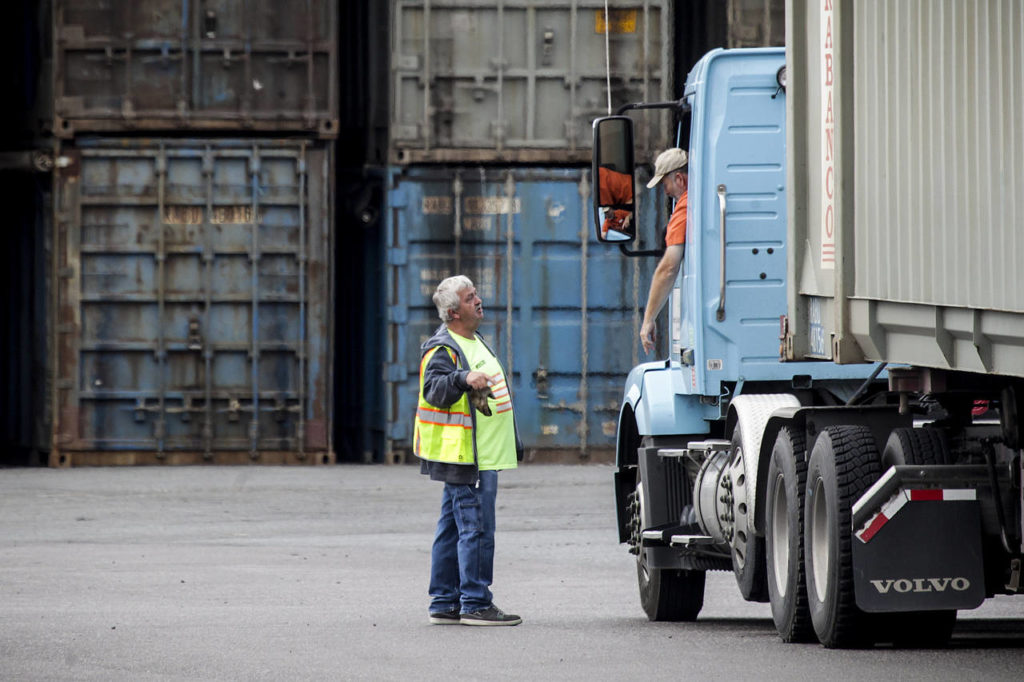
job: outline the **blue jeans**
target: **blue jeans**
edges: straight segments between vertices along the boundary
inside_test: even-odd
[[[492,594],[489,588],[493,579],[495,518],[495,504],[497,489],[497,471],[480,471],[477,486],[445,484],[442,499],[441,511],[432,548],[432,561],[429,593],[431,597],[430,613],[457,611],[468,613],[487,608],[492,604]]]

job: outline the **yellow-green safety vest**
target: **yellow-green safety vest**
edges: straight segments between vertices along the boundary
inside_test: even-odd
[[[439,408],[428,403],[424,398],[424,371],[431,358],[442,346],[436,346],[428,351],[421,360],[420,374],[419,398],[414,431],[414,453],[421,459],[445,463],[474,465],[475,461],[473,445],[473,425],[468,397],[465,392],[454,404],[447,408]],[[445,348],[458,367],[458,358],[453,350]]]

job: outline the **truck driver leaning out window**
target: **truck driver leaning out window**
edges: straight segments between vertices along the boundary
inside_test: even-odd
[[[646,186],[652,189],[661,183],[667,196],[675,200],[675,206],[668,222],[665,251],[653,275],[640,334],[641,342],[646,353],[651,353],[655,345],[656,334],[655,321],[668,296],[677,277],[683,260],[687,217],[688,162],[687,153],[679,148],[671,148],[661,153],[656,159],[654,176]]]

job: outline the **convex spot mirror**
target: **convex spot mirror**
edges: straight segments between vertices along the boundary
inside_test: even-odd
[[[636,212],[635,207],[633,121],[627,116],[612,116],[595,119],[593,123],[593,150],[592,175],[595,180],[594,211],[597,240],[604,242],[632,242],[636,236]]]

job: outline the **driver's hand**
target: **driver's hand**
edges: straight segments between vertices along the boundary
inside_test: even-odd
[[[656,337],[656,326],[654,322],[647,322],[645,321],[642,326],[640,333],[640,339],[645,352],[646,353],[650,354],[654,349]]]

